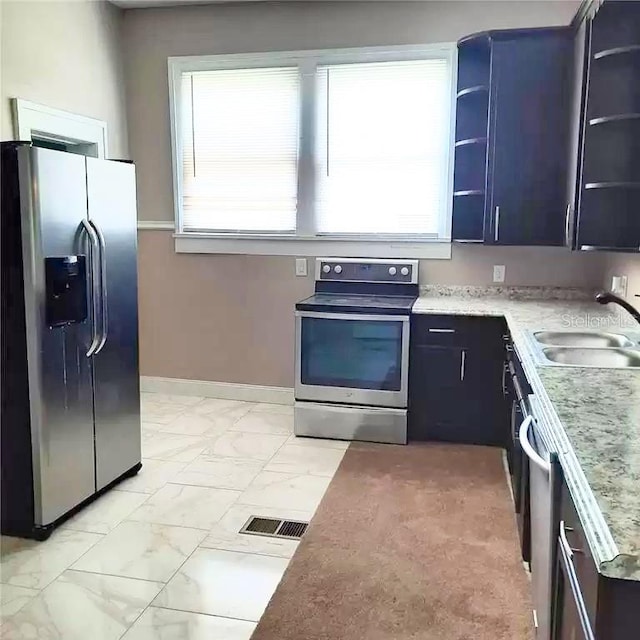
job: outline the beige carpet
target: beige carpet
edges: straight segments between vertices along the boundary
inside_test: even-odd
[[[407,447],[352,443],[296,553],[254,633],[251,640],[377,640],[381,639],[470,640],[527,640],[533,637],[529,583],[520,560],[517,531],[499,449],[443,444],[412,444]]]

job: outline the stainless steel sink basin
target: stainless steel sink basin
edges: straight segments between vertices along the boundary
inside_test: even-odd
[[[640,352],[619,348],[604,348],[549,347],[541,349],[544,355],[548,360],[558,364],[588,367],[617,368],[640,367]]]
[[[544,345],[574,347],[599,347],[603,348],[618,347],[632,347],[633,343],[625,335],[610,333],[586,331],[540,331],[533,334],[536,341]]]

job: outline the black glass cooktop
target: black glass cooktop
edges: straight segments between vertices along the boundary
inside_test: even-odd
[[[396,296],[361,294],[348,295],[337,293],[317,293],[312,296],[301,301],[296,304],[296,310],[307,311],[345,313],[368,313],[408,315],[416,299],[416,296]]]

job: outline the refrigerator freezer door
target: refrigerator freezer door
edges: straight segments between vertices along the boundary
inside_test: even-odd
[[[140,399],[139,390],[137,289],[137,236],[135,169],[132,164],[86,158],[89,219],[100,239],[102,272],[99,279],[102,283],[99,295],[101,338],[93,360],[96,456],[96,482],[98,491],[141,461]]]
[[[46,288],[45,259],[87,254],[86,236],[82,231],[82,221],[86,216],[87,201],[84,157],[51,150],[25,147],[19,150],[19,171],[24,264],[26,324],[34,485],[34,519],[36,525],[48,525],[95,492],[94,444],[91,363],[85,354],[92,339],[91,318],[72,324],[57,326],[47,326],[45,292]]]

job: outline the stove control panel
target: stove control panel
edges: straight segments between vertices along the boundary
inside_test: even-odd
[[[316,263],[316,280],[323,281],[339,281],[346,282],[418,284],[418,260],[356,259],[350,258],[317,258]]]

